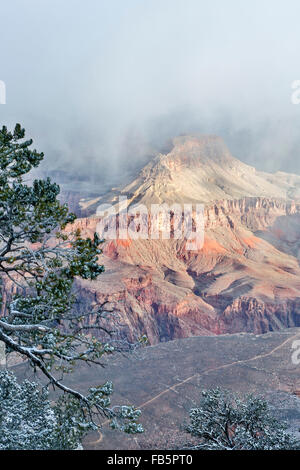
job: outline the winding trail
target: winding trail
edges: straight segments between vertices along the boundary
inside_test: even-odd
[[[207,369],[201,372],[198,372],[175,384],[165,389],[161,392],[137,407],[139,409],[143,408],[156,400],[170,391],[176,391],[176,387],[177,388],[197,377],[200,377],[211,372],[228,368],[238,364],[244,364],[256,360],[270,356],[277,351],[281,349],[288,343],[300,337],[300,332],[285,340],[270,351],[262,354],[256,355],[248,359],[240,360],[218,366],[214,368]],[[95,441],[90,443],[91,445],[95,445],[103,441],[103,433],[100,431],[98,431],[100,437]],[[102,426],[110,422],[107,420],[102,423]]]

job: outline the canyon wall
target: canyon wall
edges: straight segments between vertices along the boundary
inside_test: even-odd
[[[104,253],[100,258],[107,271],[94,282],[78,281],[80,296],[98,304],[107,298],[121,317],[124,335],[132,340],[143,334],[147,335],[151,344],[162,341],[196,335],[211,335],[244,331],[258,333],[263,333],[285,327],[300,326],[300,272],[298,258],[300,243],[300,204],[280,199],[260,197],[248,197],[237,200],[222,200],[204,208],[205,234],[203,247],[198,250],[187,250],[183,239],[157,240],[108,240],[104,245]],[[96,229],[99,217],[77,219],[74,226],[81,229],[83,235],[91,236]]]

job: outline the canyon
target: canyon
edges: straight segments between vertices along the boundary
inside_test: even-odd
[[[300,338],[300,176],[281,173],[270,174],[258,171],[233,157],[222,140],[214,136],[182,136],[175,139],[166,153],[158,154],[129,181],[119,187],[84,195],[75,187],[62,188],[61,197],[78,216],[74,223],[66,227],[67,232],[78,228],[83,237],[92,237],[103,220],[115,222],[117,237],[103,241],[99,262],[106,270],[94,281],[77,279],[74,286],[76,301],[74,307],[78,314],[85,313],[91,326],[95,320],[93,312],[106,302],[105,307],[113,313],[112,320],[117,332],[116,340],[123,339],[135,344],[143,336],[148,338],[130,353],[118,353],[103,359],[103,367],[77,365],[72,374],[66,374],[66,384],[86,394],[88,388],[112,380],[114,386],[113,403],[135,404],[142,412],[141,420],[146,432],[136,436],[128,436],[111,430],[106,419],[98,431],[88,433],[83,442],[84,449],[181,449],[187,442],[187,436],[182,427],[188,416],[188,410],[199,400],[199,390],[219,386],[243,394],[250,392],[261,395],[268,401],[275,416],[288,422],[288,430],[299,437],[300,413],[300,385],[299,364],[293,360]],[[173,212],[172,204],[203,205],[203,241],[193,249],[189,249],[185,237],[174,238],[174,228],[182,214]],[[13,353],[7,356],[6,367],[12,368],[19,378],[37,378],[43,383],[43,377]],[[142,236],[140,215],[142,207],[150,212],[153,204],[169,205],[169,221],[159,216],[148,219],[147,237]],[[134,237],[119,237],[120,221],[126,208],[125,229],[135,221],[137,229]],[[17,288],[11,281],[6,281],[2,309]],[[161,234],[156,240],[150,237],[153,226]],[[108,209],[108,215],[98,210],[104,203]],[[196,214],[191,211],[192,225],[196,224]],[[162,237],[170,229],[170,238]],[[93,329],[93,334],[100,336],[101,332]]]
[[[187,250],[185,238],[155,239],[108,239],[103,246],[103,252],[98,261],[105,265],[105,272],[94,282],[79,280],[76,287],[84,306],[88,300],[94,307],[106,300],[118,314],[122,325],[122,335],[131,341],[137,340],[141,335],[146,335],[150,344],[193,336],[243,332],[261,333],[300,326],[300,176],[279,172],[272,174],[258,171],[233,157],[222,140],[216,136],[181,136],[174,139],[169,153],[156,155],[129,183],[118,188],[114,188],[99,197],[81,198],[78,202],[80,216],[74,224],[84,236],[92,236],[101,218],[96,211],[100,204],[110,204],[117,216],[121,213],[119,198],[124,197],[129,210],[138,205],[148,208],[153,204],[204,204],[204,244],[196,250]]]

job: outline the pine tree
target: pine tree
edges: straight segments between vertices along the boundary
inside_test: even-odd
[[[216,389],[202,391],[202,395],[198,406],[191,409],[189,413],[190,422],[185,428],[188,433],[195,437],[198,443],[188,447],[195,449],[218,450],[268,450],[291,449],[299,449],[299,442],[286,431],[286,424],[278,421],[272,414],[269,405],[264,399],[250,395],[243,398],[229,391],[218,388]]]
[[[143,427],[137,422],[141,412],[132,406],[110,406],[110,397],[113,390],[112,384],[108,383],[92,389],[85,395],[78,391],[67,386],[57,375],[62,372],[70,372],[77,363],[102,364],[102,358],[118,349],[118,343],[110,341],[110,332],[107,328],[107,318],[109,314],[104,305],[79,315],[72,309],[75,299],[72,289],[75,277],[92,280],[96,279],[105,269],[99,262],[102,240],[95,234],[93,238],[82,238],[79,230],[70,229],[77,216],[68,211],[67,205],[59,203],[59,186],[48,179],[35,179],[31,185],[25,183],[30,171],[39,165],[43,158],[43,154],[31,149],[32,140],[25,140],[25,130],[17,123],[13,132],[9,132],[4,125],[0,131],[0,278],[5,289],[7,278],[18,287],[18,293],[3,304],[4,314],[0,319],[0,341],[5,343],[7,352],[15,351],[24,357],[34,369],[42,372],[51,385],[68,396],[69,403],[60,401],[65,414],[72,404],[73,414],[76,407],[84,422],[89,423],[98,423],[101,416],[111,419],[114,427],[118,427],[126,432],[141,432]],[[93,329],[102,332],[102,341],[91,335]],[[87,317],[92,313],[94,317],[93,325],[88,324]],[[49,409],[41,409],[51,421]]]

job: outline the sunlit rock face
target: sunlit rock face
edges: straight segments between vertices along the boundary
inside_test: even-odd
[[[114,188],[101,196],[83,200],[80,204],[83,213],[90,215],[95,214],[99,204],[109,202],[117,206],[119,196],[127,197],[129,206],[137,203],[141,203],[147,206],[157,203],[203,203],[209,205],[217,201],[240,199],[244,197],[256,197],[281,198],[291,200],[300,198],[300,176],[278,172],[274,174],[270,174],[256,170],[255,168],[245,164],[232,156],[221,138],[214,136],[183,136],[174,138],[172,147],[169,153],[156,155],[128,184],[118,188]]]

